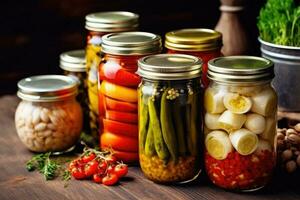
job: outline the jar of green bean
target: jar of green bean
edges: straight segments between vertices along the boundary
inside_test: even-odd
[[[145,176],[154,182],[167,184],[172,183],[182,183],[190,181],[196,178],[201,173],[201,167],[200,158],[202,154],[202,147],[201,143],[202,133],[202,114],[201,104],[202,90],[200,84],[201,71],[202,61],[198,58],[193,56],[180,54],[159,54],[141,58],[138,63],[139,67],[138,74],[142,77],[142,81],[139,87],[138,92],[139,97],[138,101],[139,119],[139,149],[140,165]]]

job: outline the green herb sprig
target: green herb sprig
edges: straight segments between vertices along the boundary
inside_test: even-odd
[[[51,180],[55,178],[57,171],[60,167],[60,165],[54,161],[50,159],[51,152],[48,153],[42,154],[38,154],[34,156],[26,163],[26,167],[28,171],[32,171],[37,170],[42,174],[43,174],[46,180]]]
[[[260,37],[262,40],[276,44],[288,46],[300,47],[300,5],[293,0],[268,0],[264,7],[260,11],[257,24],[259,31]]]

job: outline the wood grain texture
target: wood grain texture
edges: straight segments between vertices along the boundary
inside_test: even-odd
[[[145,178],[138,167],[130,167],[129,171],[128,178],[122,181],[118,186],[108,187],[96,184],[90,181],[71,181],[68,187],[64,189],[64,184],[62,180],[45,181],[41,175],[35,172],[28,172],[25,168],[25,163],[33,154],[24,147],[18,138],[14,125],[14,112],[19,100],[15,96],[4,96],[0,98],[0,135],[0,200],[13,199],[32,200],[41,199],[45,200],[82,199],[86,200],[99,199],[127,199],[131,200],[140,199],[158,199],[163,200],[172,199],[176,200],[183,199],[205,199],[232,200],[236,199],[243,200],[260,200],[264,199],[277,200],[283,199],[286,200],[296,200],[300,199],[300,184],[290,181],[289,177],[284,178],[276,176],[273,181],[273,184],[261,191],[253,193],[244,193],[244,194],[228,192],[214,186],[203,176],[193,183],[186,185],[178,185],[168,186],[155,184]]]

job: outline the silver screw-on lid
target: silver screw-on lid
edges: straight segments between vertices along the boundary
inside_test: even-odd
[[[41,75],[39,76],[34,76],[22,79],[18,83],[18,90],[17,94],[21,99],[36,102],[50,102],[63,100],[75,96],[77,93],[77,81],[71,77],[60,75]]]
[[[274,78],[274,67],[273,63],[269,60],[261,57],[247,56],[229,56],[225,57],[221,57],[213,59],[208,62],[208,78],[215,81],[232,83],[236,82],[241,83],[268,81]]]
[[[60,55],[60,68],[61,68],[67,71],[74,72],[85,72],[86,70],[86,64],[85,51],[83,50],[74,50],[72,51],[65,52],[61,54]]]
[[[149,54],[160,53],[162,49],[162,45],[161,38],[160,36],[152,33],[144,32],[124,32],[120,33],[115,33],[104,35],[102,38],[102,52],[110,54],[121,55],[145,55]]]
[[[134,13],[123,11],[113,11],[109,12],[101,12],[88,14],[85,18],[86,20],[85,28],[88,30],[102,32],[118,32],[125,31],[136,30],[138,26],[138,23],[139,15]]]
[[[196,78],[201,76],[202,60],[197,57],[189,55],[179,54],[158,54],[144,57],[138,60],[138,64],[139,68],[137,73],[142,77],[150,79],[159,80],[180,80]]]

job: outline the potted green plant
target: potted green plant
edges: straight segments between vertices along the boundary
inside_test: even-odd
[[[259,40],[261,44],[261,50],[262,56],[268,58],[274,62],[275,66],[275,77],[273,84],[278,94],[279,104],[279,110],[282,111],[294,111],[292,112],[300,111],[300,10],[299,1],[297,2],[293,0],[267,0],[266,4],[261,10],[258,18]]]

